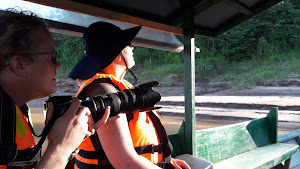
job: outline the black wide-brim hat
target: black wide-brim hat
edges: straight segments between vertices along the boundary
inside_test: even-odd
[[[88,79],[92,77],[97,73],[101,71],[105,68],[110,65],[126,46],[129,45],[134,38],[140,30],[142,26],[139,26],[123,30],[116,26],[110,23],[100,21],[92,24],[88,27],[83,36],[83,43],[86,55],[84,55],[72,69],[68,76],[74,79],[79,79],[84,80]]]

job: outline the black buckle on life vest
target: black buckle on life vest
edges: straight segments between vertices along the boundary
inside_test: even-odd
[[[151,144],[152,148],[151,146],[152,152],[153,155],[154,153],[154,144]]]
[[[29,149],[22,150],[18,150],[18,154],[14,161],[10,162],[12,163],[7,164],[8,168],[9,169],[13,168],[14,169],[30,167],[30,168],[34,168],[37,163],[40,159],[41,155],[41,149],[39,149],[38,153],[32,158],[30,157],[32,153],[34,148],[27,148]]]
[[[136,152],[140,155],[143,154],[147,153],[151,153],[154,154],[156,152],[160,154],[162,153],[162,145],[161,143],[158,145],[151,144],[137,147],[135,147]]]

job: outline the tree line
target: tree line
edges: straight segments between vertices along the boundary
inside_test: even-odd
[[[229,62],[238,62],[246,60],[260,59],[272,56],[274,54],[282,53],[291,50],[299,49],[300,43],[300,0],[286,0],[260,14],[218,37],[214,38],[200,36],[196,36],[195,45],[201,49],[201,53],[196,53],[196,62],[204,58],[215,57],[221,57]],[[83,55],[82,38],[67,35],[53,34],[54,40],[55,43],[60,56],[59,61],[63,63],[63,65],[73,66]],[[143,66],[179,63],[183,63],[182,53],[176,53],[160,51],[152,49],[142,48],[136,47],[135,51],[134,51],[137,64]],[[183,40],[183,37],[178,36],[179,40]],[[67,71],[71,68],[63,68]]]

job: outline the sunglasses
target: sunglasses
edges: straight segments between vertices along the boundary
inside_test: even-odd
[[[29,53],[29,56],[40,55],[50,55],[51,56],[51,60],[54,64],[57,63],[57,51],[53,52],[48,52],[34,53]]]

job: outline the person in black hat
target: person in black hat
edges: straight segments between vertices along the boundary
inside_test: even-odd
[[[87,169],[92,168],[158,168],[158,166],[164,168],[190,168],[184,161],[171,159],[172,148],[165,131],[159,119],[154,111],[148,112],[135,112],[132,116],[124,114],[119,114],[119,118],[108,122],[97,130],[98,137],[95,135],[86,140],[78,147],[80,151],[75,157],[75,168]],[[69,77],[83,82],[76,96],[80,99],[84,99],[106,93],[113,93],[133,87],[129,82],[123,79],[124,75],[128,70],[136,78],[129,68],[134,67],[133,48],[131,42],[140,30],[141,26],[134,27],[129,29],[122,30],[118,27],[112,24],[105,22],[96,22],[89,26],[83,36],[83,43],[86,55],[78,62],[69,74]]]

